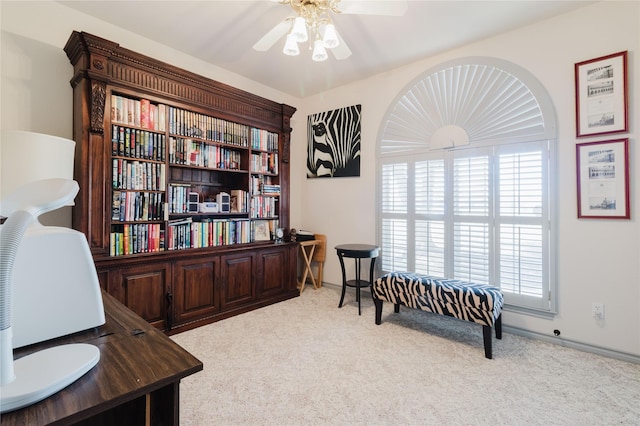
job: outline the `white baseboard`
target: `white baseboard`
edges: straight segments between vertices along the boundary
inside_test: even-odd
[[[546,335],[541,333],[534,332],[516,327],[503,325],[503,331],[517,335],[558,345],[591,353],[636,364],[640,364],[640,356],[617,351],[570,340],[565,338]]]

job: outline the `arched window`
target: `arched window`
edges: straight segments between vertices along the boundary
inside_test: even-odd
[[[546,91],[530,73],[515,64],[493,58],[465,58],[443,64],[427,72],[408,85],[391,105],[381,125],[378,142],[378,243],[382,249],[381,267],[383,271],[408,271],[495,285],[502,289],[507,305],[545,312],[555,311],[555,223],[553,195],[556,134],[555,116],[552,104]]]

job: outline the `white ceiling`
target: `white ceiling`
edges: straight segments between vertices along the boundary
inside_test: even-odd
[[[290,7],[270,0],[252,1],[237,0],[233,1],[156,1],[150,0],[128,1],[99,1],[73,0],[60,3],[253,80],[297,97],[305,97],[383,72],[471,42],[498,34],[585,6],[594,1],[561,0],[445,1],[427,1],[409,0],[407,13],[401,17],[343,14],[333,16],[336,28],[353,53],[348,59],[337,60],[329,53],[329,60],[318,63],[311,60],[311,52],[301,45],[301,55],[293,57],[282,54],[284,39],[265,52],[257,52],[251,47],[273,27],[292,13]],[[112,40],[127,48],[126,40]]]

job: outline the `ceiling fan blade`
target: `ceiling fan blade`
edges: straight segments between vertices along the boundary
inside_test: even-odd
[[[337,35],[339,40],[339,44],[335,48],[329,49],[337,60],[347,59],[352,53],[350,49],[345,42],[339,33]]]
[[[260,51],[267,51],[281,38],[291,29],[292,23],[291,18],[287,18],[278,24],[268,32],[259,40],[253,45],[253,49]]]
[[[396,16],[402,16],[407,12],[408,5],[406,0],[388,0],[384,1],[372,0],[341,0],[338,4],[338,8],[342,13],[347,14],[381,15]]]

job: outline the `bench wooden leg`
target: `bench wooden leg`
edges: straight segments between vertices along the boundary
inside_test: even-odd
[[[376,299],[374,296],[373,300],[375,307],[375,324],[380,326],[381,322],[382,310],[383,304],[382,300]]]
[[[483,326],[483,337],[484,343],[485,357],[489,359],[492,359],[492,333],[491,329],[492,327],[484,325]]]
[[[485,353],[485,357],[492,360],[492,334],[490,326],[483,326],[483,336]],[[495,328],[495,334],[497,339],[502,339],[502,314],[500,313],[494,324]]]

